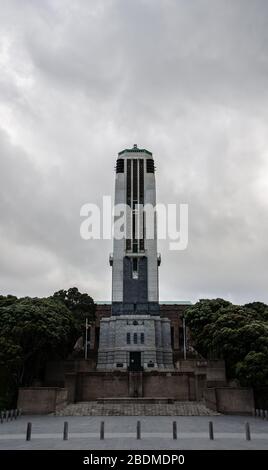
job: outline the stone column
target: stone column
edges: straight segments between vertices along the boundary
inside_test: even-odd
[[[174,322],[176,323],[172,323],[174,335],[174,350],[178,350],[179,348],[179,322]]]
[[[95,348],[95,325],[92,325],[90,328],[90,350],[96,349]]]
[[[164,367],[167,368],[173,368],[173,361],[171,345],[171,333],[170,322],[167,318],[163,318],[161,319],[162,327],[162,339],[163,353],[163,357]]]
[[[100,336],[99,345],[98,358],[97,369],[104,369],[108,368],[108,355],[107,350],[109,346],[109,327],[110,323],[109,319],[102,319],[100,322]]]
[[[160,317],[156,319],[155,320],[155,336],[156,354],[157,364],[158,368],[164,368],[163,359],[163,354],[162,335],[162,328],[161,321]]]

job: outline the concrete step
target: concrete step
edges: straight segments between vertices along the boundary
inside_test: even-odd
[[[168,398],[161,398],[163,397],[156,398],[134,397],[121,397],[119,398],[98,398],[97,401],[98,404],[130,404],[128,405],[135,404],[172,404],[174,403],[174,399]]]
[[[128,397],[128,402],[122,402],[112,403],[107,401],[100,403],[96,401],[86,402],[81,402],[67,405],[64,409],[58,411],[54,414],[58,416],[207,416],[218,415],[219,413],[209,409],[201,402],[181,402],[175,401],[172,403],[154,403],[131,401]]]

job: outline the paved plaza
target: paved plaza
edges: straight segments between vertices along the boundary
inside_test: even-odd
[[[268,421],[259,418],[240,416],[221,416],[177,416],[173,417],[141,416],[137,417],[133,416],[70,416],[66,417],[54,416],[23,416],[15,421],[3,422],[0,426],[0,449],[80,449],[84,450],[97,449],[109,450],[114,449],[125,449],[134,450],[143,449],[158,450],[175,449],[179,450],[194,449],[268,449]],[[32,436],[31,441],[25,441],[27,422],[32,422]],[[63,442],[63,431],[64,421],[68,421],[69,434],[67,440]],[[172,421],[177,421],[178,439],[174,441],[172,433]],[[247,441],[245,437],[245,421],[250,424],[251,440]],[[136,439],[136,428],[137,420],[141,421],[141,440]],[[211,419],[214,426],[214,440],[210,440],[208,430]],[[105,431],[104,440],[100,440],[100,427],[101,421],[105,421]]]

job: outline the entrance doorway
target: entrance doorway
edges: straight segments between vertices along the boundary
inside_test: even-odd
[[[129,354],[129,366],[128,370],[131,371],[142,371],[143,369],[141,363],[141,351],[131,351]]]

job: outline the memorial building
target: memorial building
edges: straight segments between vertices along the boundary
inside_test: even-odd
[[[115,205],[125,205],[128,210],[125,214],[125,237],[118,238],[114,236],[113,245],[113,254],[109,256],[112,269],[112,296],[111,317],[100,320],[100,334],[97,370],[126,369],[134,370],[173,369],[170,319],[160,316],[159,299],[159,279],[158,274],[161,258],[157,251],[156,215],[154,211],[156,203],[155,165],[152,153],[145,149],[140,149],[135,145],[130,149],[125,149],[118,154],[116,165],[115,190]],[[149,217],[145,211],[146,207],[153,208],[153,217]],[[149,231],[152,236],[147,238]]]

